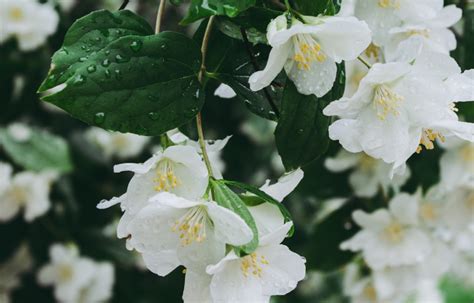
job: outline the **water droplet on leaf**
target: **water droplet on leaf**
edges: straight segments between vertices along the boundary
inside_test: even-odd
[[[94,118],[94,122],[99,125],[103,123],[104,123],[105,119],[105,113],[101,112],[99,112],[95,114]]]
[[[140,50],[142,47],[142,41],[138,40],[134,41],[132,41],[130,45],[131,50],[135,52],[141,51]]]

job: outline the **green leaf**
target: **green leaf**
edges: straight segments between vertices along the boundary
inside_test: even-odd
[[[245,221],[252,231],[254,235],[253,239],[247,244],[243,246],[236,247],[236,252],[238,255],[245,254],[249,254],[253,252],[258,246],[259,241],[258,236],[258,231],[254,219],[249,211],[247,207],[240,197],[235,193],[224,183],[218,180],[211,180],[211,186],[214,200],[221,206],[231,210],[241,217]]]
[[[320,243],[317,248],[309,247],[305,255],[307,259],[307,265],[309,269],[324,271],[332,271],[341,267],[350,261],[356,255],[352,252],[340,250],[340,244],[354,235],[359,229],[352,220],[351,216],[354,210],[361,208],[360,202],[355,199],[346,202],[342,207],[328,215],[315,226],[309,236],[311,243]]]
[[[186,25],[196,21],[200,19],[206,18],[213,15],[225,15],[231,17],[235,17],[241,12],[255,5],[256,0],[192,0],[190,7],[186,16],[181,22],[181,24]]]
[[[241,182],[225,180],[221,180],[220,182],[224,183],[230,186],[236,187],[251,193],[261,199],[265,202],[272,204],[278,207],[284,218],[285,222],[292,221],[291,215],[284,205],[280,202],[276,200],[272,197],[259,189],[255,187]],[[258,205],[258,201],[249,199],[248,202]]]
[[[110,43],[124,36],[131,35],[151,35],[155,32],[144,19],[127,10],[118,11],[113,13],[105,10],[99,10],[91,13],[79,19],[71,26],[67,32],[61,49],[56,52],[52,58],[52,67],[48,76],[39,89],[41,92],[61,84],[74,75],[75,70],[84,65],[83,61],[103,49]]]
[[[32,129],[29,138],[25,141],[19,141],[14,138],[7,129],[3,128],[0,131],[0,145],[11,159],[17,164],[28,170],[38,171],[47,170],[54,170],[63,173],[69,172],[74,168],[71,160],[69,148],[66,141],[59,137],[42,130]]]
[[[197,75],[200,68],[200,51],[198,45],[192,40],[181,34],[172,32],[163,32],[157,35],[147,36],[126,36],[112,42],[102,49],[86,58],[76,65],[73,72],[65,81],[66,87],[57,93],[44,97],[43,100],[50,102],[65,110],[73,116],[89,124],[112,130],[154,136],[185,124],[195,116],[204,103],[204,95],[201,91]],[[74,55],[70,53],[63,56]]]
[[[341,1],[333,0],[295,0],[297,7],[298,11],[305,15],[309,15],[316,16],[320,14],[330,16],[335,15],[339,10]]]
[[[210,73],[209,76],[217,80],[230,86],[236,92],[238,100],[244,103],[247,108],[255,114],[266,119],[273,120],[277,119],[275,111],[268,101],[268,98],[263,90],[256,92],[250,90],[248,82],[249,76],[257,70],[252,63],[246,46],[243,41],[231,38],[221,32],[217,29],[214,29],[210,38],[207,56],[208,60],[206,65]],[[271,47],[263,45],[248,45],[252,50],[259,68],[264,68]],[[279,111],[279,102],[282,89],[280,88],[272,89],[267,87],[267,92],[275,104],[275,106]],[[280,78],[276,81],[282,81]]]
[[[338,66],[338,74],[333,89],[327,94],[321,98],[318,98],[314,95],[303,95],[298,92],[295,86],[291,81],[287,81],[286,87],[283,94],[280,117],[275,133],[276,145],[284,165],[287,170],[292,170],[307,164],[319,157],[326,152],[329,144],[328,130],[330,118],[323,115],[322,110],[326,107],[329,102],[341,98],[344,88],[345,76],[343,72],[343,65]]]

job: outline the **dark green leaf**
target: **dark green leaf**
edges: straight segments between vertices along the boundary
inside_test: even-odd
[[[242,252],[245,254],[249,254],[253,252],[258,246],[259,241],[258,236],[258,231],[254,219],[244,203],[239,196],[230,189],[227,185],[220,181],[211,180],[211,186],[214,200],[221,206],[231,210],[241,217],[247,224],[251,229],[254,235],[253,239],[249,243],[245,245],[240,247],[236,247],[236,252],[239,256]]]
[[[235,17],[241,12],[255,5],[256,0],[192,0],[190,7],[186,16],[180,23],[184,25],[189,24],[196,21],[200,19],[206,18],[213,15],[225,15],[231,17]]]
[[[361,207],[357,200],[350,200],[340,208],[326,217],[316,225],[309,236],[311,243],[320,243],[315,247],[310,247],[304,256],[307,258],[307,265],[309,269],[325,271],[332,271],[341,267],[350,261],[355,255],[353,252],[343,251],[339,247],[341,243],[354,235],[358,229],[351,217],[353,211]]]
[[[316,16],[321,14],[324,15],[335,15],[338,11],[340,7],[340,1],[334,0],[295,0],[297,7],[298,11],[305,15],[309,15]]]
[[[113,13],[105,10],[93,12],[77,20],[69,29],[65,37],[62,48],[55,53],[52,58],[52,68],[46,80],[44,81],[39,90],[44,91],[63,83],[73,76],[76,69],[84,65],[83,61],[103,49],[110,43],[124,36],[131,35],[151,35],[155,32],[144,19],[127,10],[118,11]]]
[[[257,188],[253,186],[243,183],[238,182],[236,181],[222,180],[218,182],[221,182],[227,184],[227,185],[236,187],[251,193],[255,195],[259,198],[263,200],[263,201],[274,205],[278,207],[284,218],[285,222],[292,221],[291,215],[284,205],[269,195]],[[258,201],[253,200],[254,204]]]
[[[170,32],[164,32],[157,35],[147,36],[125,36],[109,44],[104,48],[81,61],[75,68],[72,75],[65,81],[66,86],[62,91],[42,98],[65,110],[75,117],[89,124],[107,129],[144,135],[158,135],[184,124],[194,117],[204,103],[204,99],[197,76],[200,66],[200,51],[198,45],[192,40],[181,34]]]
[[[71,161],[69,148],[65,140],[47,132],[34,129],[30,129],[31,133],[28,139],[20,142],[13,137],[7,129],[0,129],[0,145],[15,163],[29,170],[37,171],[48,170],[53,170],[64,173],[72,170],[73,166]]]
[[[292,170],[307,164],[319,157],[326,152],[329,143],[328,130],[330,118],[323,115],[322,110],[326,107],[329,102],[340,98],[343,92],[345,79],[343,71],[343,66],[338,66],[338,74],[333,89],[327,94],[321,98],[318,98],[314,95],[303,95],[298,92],[294,84],[288,80],[283,95],[280,117],[275,133],[276,145],[284,165],[287,170]]]

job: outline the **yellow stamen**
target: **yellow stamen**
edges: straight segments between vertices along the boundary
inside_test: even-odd
[[[178,233],[181,240],[181,243],[183,246],[188,245],[194,242],[200,243],[206,239],[206,225],[209,219],[206,210],[203,206],[198,206],[192,208],[176,221],[172,227],[172,231]]]
[[[377,296],[375,288],[370,284],[363,289],[363,296],[372,302],[376,302],[377,298]]]
[[[293,59],[297,64],[298,69],[303,70],[309,70],[312,63],[316,61],[320,63],[324,62],[328,58],[321,49],[320,45],[311,35],[305,34],[301,34],[293,37],[293,42],[295,47]]]
[[[251,254],[242,258],[241,261],[241,265],[240,267],[243,274],[246,278],[251,274],[256,277],[261,278],[262,276],[263,269],[264,265],[268,265],[269,263],[267,259],[262,254],[259,258],[259,255],[255,252]]]
[[[377,113],[377,117],[381,120],[385,120],[388,114],[392,114],[397,117],[400,113],[398,109],[404,99],[403,96],[396,94],[391,88],[384,84],[378,85],[375,89],[373,102],[373,106]]]
[[[156,178],[154,178],[155,188],[154,186],[155,191],[169,191],[175,188],[181,184],[180,180],[177,177],[174,173],[172,164],[167,160],[162,160],[158,165],[156,171]]]
[[[365,53],[369,58],[377,59],[377,62],[380,54],[380,48],[372,43],[366,48]]]
[[[445,138],[441,133],[435,132],[434,131],[430,129],[425,129],[427,130],[423,130],[422,136],[420,140],[420,144],[417,149],[416,153],[420,154],[423,149],[424,145],[425,149],[430,150],[434,149],[434,145],[433,142],[437,139],[442,140],[440,141],[445,142]]]
[[[12,20],[19,21],[23,19],[24,15],[23,10],[19,7],[14,7],[10,9],[9,14]]]
[[[409,37],[418,35],[427,38],[431,37],[430,36],[430,31],[427,29],[421,29],[419,30],[410,30],[406,32],[406,35]]]
[[[420,208],[420,215],[422,219],[426,221],[430,221],[434,220],[438,217],[438,213],[435,207],[430,203],[424,203]]]
[[[384,229],[385,233],[385,234],[388,240],[394,243],[399,243],[403,238],[404,233],[403,228],[401,224],[397,222],[394,222]]]
[[[400,7],[400,0],[379,0],[378,3],[379,6],[383,8],[399,9]]]

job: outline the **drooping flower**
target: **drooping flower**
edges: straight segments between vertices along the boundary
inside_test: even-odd
[[[141,152],[150,139],[149,137],[141,136],[135,134],[114,132],[110,132],[100,128],[92,127],[85,132],[85,138],[91,143],[97,146],[103,153],[105,157],[110,158],[115,156],[120,159],[124,159],[136,156]]]
[[[233,302],[269,302],[271,295],[283,295],[293,290],[305,275],[305,259],[291,251],[284,245],[280,244],[286,236],[293,223],[289,222],[261,238],[259,247],[251,254],[244,257],[237,256],[234,251],[229,252],[224,258],[214,265],[209,265],[205,271],[211,276],[207,278],[210,298],[206,298],[201,302],[218,302],[222,303]],[[185,288],[196,289],[198,285],[204,288],[202,276],[195,275],[187,277]],[[185,294],[190,293],[185,290]]]
[[[115,172],[132,171],[134,174],[129,184],[126,193],[121,196],[102,201],[97,207],[103,209],[119,203],[124,213],[117,228],[117,236],[120,238],[127,238],[130,234],[128,230],[128,226],[130,222],[135,216],[148,202],[150,198],[161,192],[169,192],[188,199],[200,199],[204,194],[208,185],[208,174],[204,163],[199,155],[193,147],[187,146],[172,146],[163,151],[160,151],[155,154],[143,164],[135,164],[129,163],[117,165],[113,168]]]
[[[253,238],[253,233],[243,219],[232,211],[219,205],[213,201],[197,200],[191,200],[179,197],[170,193],[164,192],[156,195],[150,201],[135,217],[131,222],[128,229],[131,236],[131,246],[141,253],[145,263],[151,271],[161,276],[165,276],[179,265],[183,265],[193,271],[204,271],[205,267],[220,260],[225,254],[226,244],[237,246],[247,244]]]
[[[402,193],[394,197],[390,202],[389,209],[380,209],[371,214],[358,210],[353,213],[354,221],[363,228],[352,238],[346,241],[341,244],[341,249],[356,251],[362,251],[365,260],[370,267],[375,270],[379,270],[389,266],[415,265],[423,261],[430,253],[432,249],[431,240],[425,231],[419,227],[418,206],[418,197]]]
[[[46,39],[55,32],[59,21],[59,17],[57,13],[50,4],[42,4],[34,0],[6,0],[2,2],[2,9],[0,12],[0,19],[2,23],[2,27],[0,31],[0,43],[4,42],[12,36],[16,38],[20,49],[24,51],[30,51],[35,49],[45,43]]]
[[[453,104],[455,98],[444,81],[454,75],[460,75],[460,69],[456,62],[448,56],[436,53],[423,53],[413,65],[401,62],[382,64],[375,64],[360,84],[358,91],[350,98],[345,97],[328,105],[324,110],[324,114],[331,116],[338,115],[341,119],[330,125],[329,132],[331,139],[338,140],[347,151],[355,153],[363,151],[371,157],[393,164],[394,169],[403,168],[406,160],[416,152],[421,152],[423,148],[434,149],[434,141],[438,138],[442,140],[449,136],[456,136],[468,141],[474,141],[474,124],[458,121]]]
[[[15,217],[20,210],[24,209],[24,219],[29,222],[40,216],[44,215],[51,208],[51,202],[49,197],[51,186],[57,175],[52,172],[44,172],[38,173],[27,171],[18,173],[12,176],[12,169],[8,164],[0,163],[0,221],[8,221]]]
[[[267,31],[267,40],[272,47],[267,64],[264,70],[255,72],[249,79],[250,87],[253,91],[258,91],[271,84],[280,72],[284,68],[288,76],[294,83],[300,93],[308,95],[313,94],[320,97],[326,94],[332,87],[336,77],[337,69],[336,64],[344,60],[353,60],[368,47],[371,40],[369,27],[365,23],[353,17],[318,17],[302,16],[303,22],[294,18],[290,27],[288,28],[286,15],[281,15],[269,23]]]
[[[374,197],[381,187],[386,194],[391,187],[397,191],[407,181],[410,176],[410,171],[408,168],[400,174],[396,174],[393,178],[390,178],[391,172],[391,166],[383,161],[375,159],[363,153],[350,153],[342,149],[335,157],[326,159],[325,164],[326,168],[333,172],[341,172],[353,168],[353,170],[349,177],[349,181],[357,196],[362,197]]]
[[[110,263],[104,262],[96,262],[91,259],[79,256],[79,252],[75,246],[67,246],[59,244],[55,244],[50,247],[50,253],[51,263],[43,266],[38,273],[37,278],[40,285],[49,286],[54,286],[54,295],[57,300],[63,302],[80,303],[104,301],[110,299],[114,278],[114,268]]]

